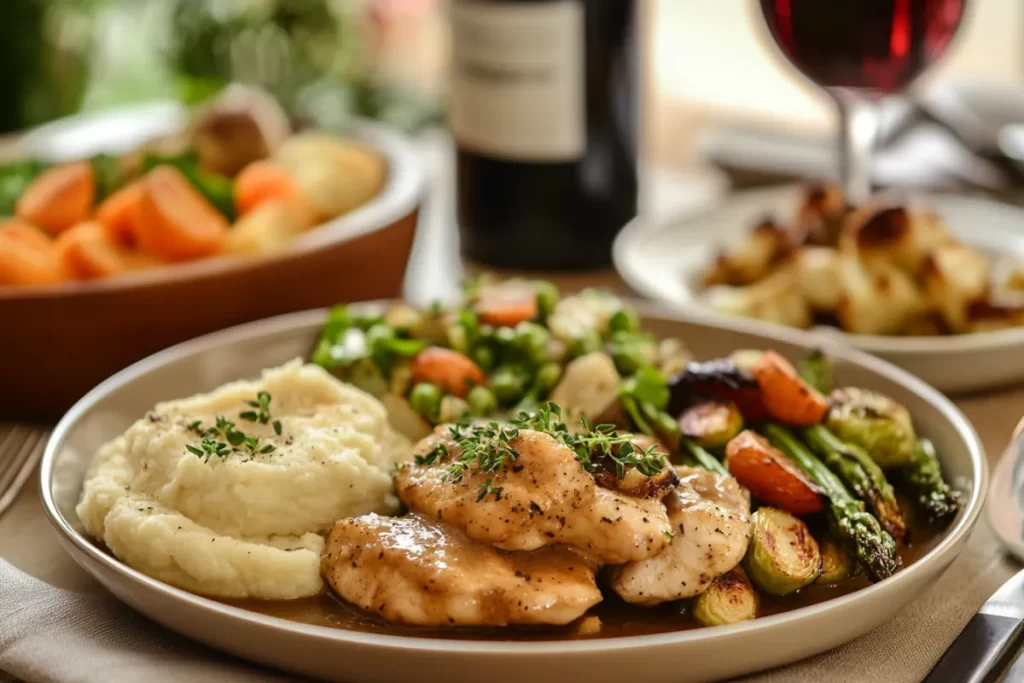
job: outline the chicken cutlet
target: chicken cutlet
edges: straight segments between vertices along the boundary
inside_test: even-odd
[[[406,464],[394,474],[398,497],[412,510],[463,529],[470,538],[506,550],[529,551],[556,544],[573,545],[605,565],[653,558],[667,547],[673,531],[665,507],[657,496],[642,498],[599,486],[571,449],[547,433],[528,429],[510,429],[503,443],[481,444],[490,467],[471,465],[460,470],[458,464],[462,449],[452,430],[444,426],[416,446],[417,462]],[[515,455],[495,460],[494,448]],[[637,491],[651,488],[637,485]]]
[[[671,542],[665,551],[651,558],[627,563],[609,570],[611,588],[627,602],[638,604],[654,604],[691,597],[703,593],[714,579],[737,566],[745,554],[751,533],[750,506],[749,495],[734,478],[695,468],[676,467],[681,482],[664,500],[674,532]]]
[[[596,565],[570,549],[560,545],[531,552],[506,552],[471,540],[461,530],[414,513],[398,518],[370,514],[337,522],[331,530],[321,560],[322,575],[342,598],[391,622],[420,626],[505,626],[515,624],[564,625],[583,615],[586,610],[603,599],[595,581]]]

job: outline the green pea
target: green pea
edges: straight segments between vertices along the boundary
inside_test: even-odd
[[[413,409],[426,420],[432,423],[436,423],[439,416],[442,393],[438,387],[430,383],[423,382],[415,385],[412,390],[409,396],[409,402]]]
[[[609,333],[622,332],[635,332],[639,330],[640,324],[639,317],[635,310],[629,307],[624,307],[615,312],[608,321]]]
[[[499,401],[504,404],[511,404],[522,395],[525,387],[525,378],[519,373],[510,368],[501,368],[495,372],[491,379],[491,389]]]
[[[540,360],[545,357],[550,334],[546,328],[536,323],[528,322],[522,322],[515,329],[515,338],[517,346],[525,352],[531,359]]]
[[[477,386],[472,387],[466,397],[473,414],[480,416],[488,416],[497,410],[498,404],[497,398],[491,390],[484,386]]]
[[[535,283],[538,311],[541,319],[546,319],[554,309],[558,302],[559,298],[559,292],[557,288],[553,283],[546,281],[536,281]]]
[[[534,385],[538,389],[538,393],[543,396],[550,392],[557,384],[562,375],[562,368],[560,364],[556,363],[546,363],[538,370]]]
[[[515,343],[516,339],[516,333],[514,329],[504,326],[500,326],[495,329],[492,336],[499,344],[506,345],[511,345]]]
[[[602,347],[602,342],[599,334],[595,330],[590,330],[575,338],[569,348],[569,358],[575,358],[595,351],[599,351]]]
[[[449,326],[447,330],[447,338],[448,344],[452,349],[461,353],[466,353],[469,348],[468,336],[464,327],[460,323],[456,323]]]
[[[495,360],[495,355],[491,347],[485,344],[481,344],[472,349],[471,357],[486,373],[493,369]]]

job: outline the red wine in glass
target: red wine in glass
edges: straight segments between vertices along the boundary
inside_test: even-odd
[[[905,87],[946,51],[960,23],[965,0],[760,0],[767,23],[776,43],[790,61],[815,83],[826,88],[841,87],[891,94]]]
[[[870,158],[878,122],[870,101],[905,88],[947,50],[960,24],[966,0],[760,0],[761,8],[774,41],[788,59],[809,78],[828,92],[835,101],[840,115],[839,173],[848,201],[856,204],[867,200],[871,195]]]

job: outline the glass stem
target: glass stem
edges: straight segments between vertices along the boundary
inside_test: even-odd
[[[854,205],[867,201],[871,195],[871,159],[878,129],[878,119],[873,103],[849,91],[837,89],[830,92],[838,107],[840,128],[838,156],[840,179],[845,191],[847,202]]]

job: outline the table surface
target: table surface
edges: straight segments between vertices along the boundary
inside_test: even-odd
[[[764,681],[817,680],[826,670],[844,680],[846,676],[866,681],[919,681],[977,609],[1019,567],[1005,557],[986,519],[981,519],[964,552],[935,584],[891,621],[858,640],[816,658],[756,677]],[[34,479],[0,521],[0,556],[25,572],[60,588],[89,592],[102,590],[61,548],[43,513]],[[448,292],[463,270],[458,260],[456,239],[451,231],[449,186],[443,184],[436,189],[434,203],[426,210],[430,218],[417,242],[407,281],[407,294],[416,301]],[[979,432],[993,468],[1024,410],[1024,386],[954,399]],[[566,290],[574,290],[598,284],[626,293],[628,289],[612,270],[549,277]],[[446,273],[447,280],[438,280],[438,273]]]

